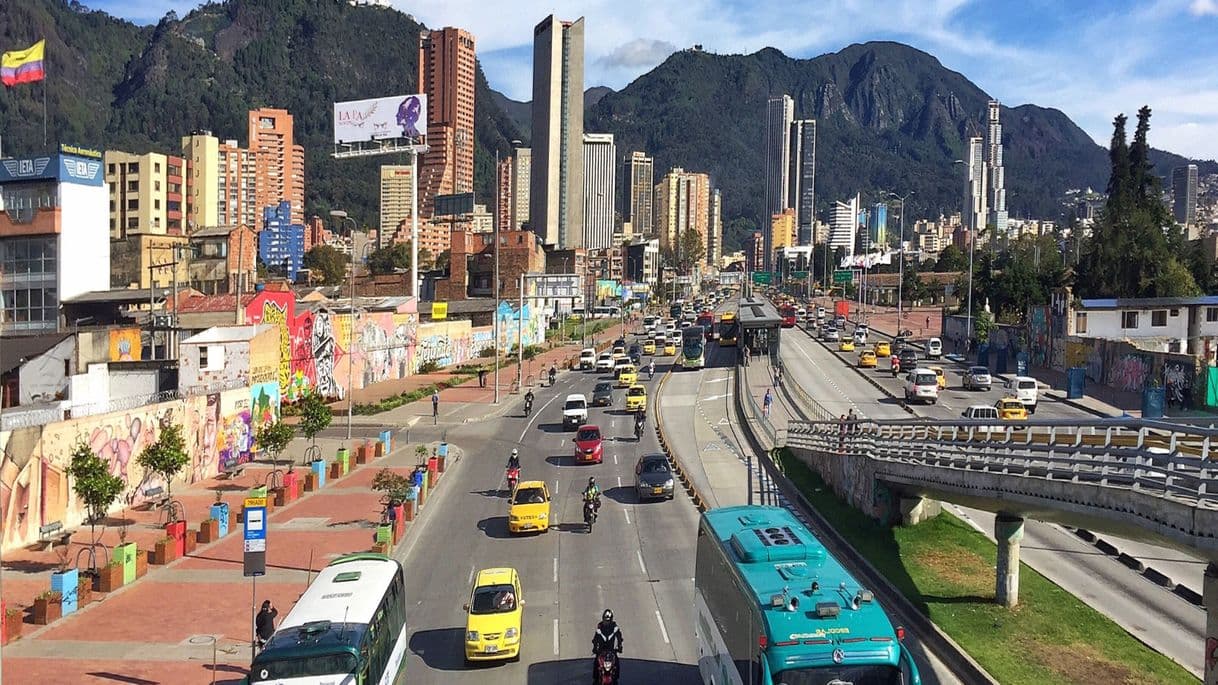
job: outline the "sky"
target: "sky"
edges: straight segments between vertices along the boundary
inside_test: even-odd
[[[555,4],[530,0],[391,0],[393,5],[430,27],[459,26],[474,33],[480,61],[492,87],[517,100],[530,100],[532,28],[549,13],[568,20],[585,17],[585,87],[605,85],[618,90],[663,61],[671,52],[701,43],[707,52],[742,55],[772,46],[793,57],[810,58],[868,40],[895,40],[926,51],[1007,105],[1033,104],[1062,110],[1101,144],[1107,146],[1114,116],[1124,111],[1131,119],[1144,103],[1153,109],[1151,145],[1193,158],[1218,160],[1218,0],[832,0],[593,0]],[[153,23],[172,8],[182,17],[199,2],[162,0],[86,0],[87,5],[139,23]]]

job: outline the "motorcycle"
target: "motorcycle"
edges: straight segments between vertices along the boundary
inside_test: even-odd
[[[636,418],[634,425],[634,432],[636,440],[641,440],[644,428],[644,421],[640,413],[639,418]]]
[[[587,527],[587,532],[591,533],[594,524],[597,518],[598,503],[593,499],[589,499],[584,502],[583,513],[584,521]]]
[[[526,418],[531,415],[533,401],[527,397],[524,405],[524,413]]]
[[[611,648],[603,648],[596,654],[595,661],[595,668],[596,678],[595,682],[599,685],[617,685],[619,677],[619,661],[617,653]]]
[[[552,368],[549,373],[549,381],[551,386],[554,386],[556,382],[556,371]]]
[[[521,469],[513,467],[514,468],[508,468],[506,472],[506,481],[509,493],[514,491],[518,482]]]
[[[898,376],[900,372],[900,363],[899,359],[894,357],[891,361],[891,371],[894,378]]]

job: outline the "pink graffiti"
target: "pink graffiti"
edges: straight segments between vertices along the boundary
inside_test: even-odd
[[[1150,364],[1142,355],[1126,354],[1116,360],[1110,372],[1109,384],[1126,391],[1139,391],[1143,389],[1146,380],[1150,373]]]

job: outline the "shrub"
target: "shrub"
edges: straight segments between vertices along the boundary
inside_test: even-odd
[[[482,349],[479,353],[479,358],[491,358],[495,356],[495,349],[493,346]]]
[[[429,360],[419,365],[418,372],[420,374],[426,374],[435,373],[440,368],[437,362],[433,360]]]

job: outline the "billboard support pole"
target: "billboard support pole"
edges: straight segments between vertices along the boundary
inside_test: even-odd
[[[520,275],[519,288],[518,330],[517,352],[518,354],[518,377],[517,382],[518,392],[524,393],[523,382],[523,311],[525,280],[525,275],[523,271]]]
[[[419,231],[418,214],[418,185],[417,181],[418,167],[418,153],[412,149],[411,154],[411,218],[412,222],[411,231],[411,278],[411,292],[416,302],[416,309],[419,299],[418,250]]]

